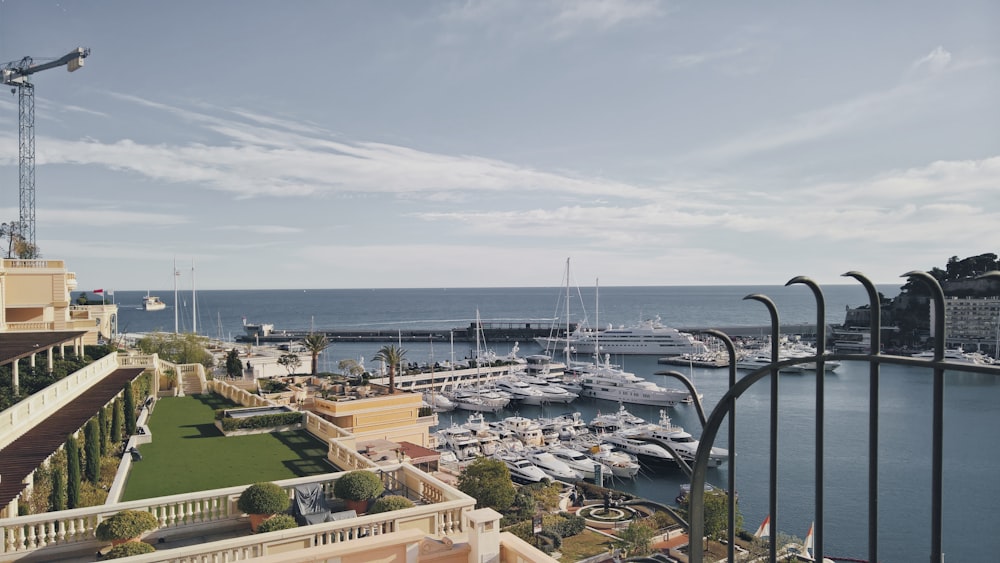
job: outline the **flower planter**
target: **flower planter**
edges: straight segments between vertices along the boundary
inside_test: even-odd
[[[273,514],[249,514],[250,524],[252,533],[257,533],[259,526],[265,521],[273,517]]]

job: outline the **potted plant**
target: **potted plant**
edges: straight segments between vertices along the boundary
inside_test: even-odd
[[[256,533],[260,524],[277,513],[286,511],[290,505],[290,497],[286,490],[274,483],[266,482],[260,482],[251,485],[241,493],[237,503],[238,509],[249,515],[252,532]]]
[[[372,472],[363,470],[356,470],[348,473],[338,479],[334,485],[334,493],[337,497],[345,500],[346,508],[361,514],[367,511],[369,501],[378,497],[383,493],[384,488],[380,478]]]
[[[374,514],[415,507],[414,503],[405,497],[397,495],[387,495],[380,498],[374,502],[369,512],[370,514]]]
[[[159,523],[154,515],[146,511],[124,510],[100,522],[95,531],[97,538],[101,541],[109,541],[114,546],[124,543],[133,541],[137,542],[142,535],[157,528]]]

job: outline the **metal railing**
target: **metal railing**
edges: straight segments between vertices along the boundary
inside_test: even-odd
[[[768,516],[772,539],[769,543],[768,561],[778,561],[776,534],[779,520],[777,505],[779,368],[815,361],[817,373],[815,395],[815,505],[814,552],[818,561],[824,553],[824,460],[825,362],[846,360],[865,362],[869,365],[868,468],[867,507],[868,529],[868,561],[879,562],[878,476],[879,388],[880,367],[884,365],[894,365],[929,368],[933,377],[930,512],[930,547],[929,560],[933,563],[943,563],[943,441],[945,370],[992,375],[1000,378],[1000,366],[945,361],[945,332],[944,293],[938,281],[927,272],[913,271],[902,276],[923,284],[930,291],[934,325],[934,358],[930,360],[881,354],[881,302],[875,286],[863,273],[853,271],[843,274],[862,284],[868,294],[871,312],[870,331],[871,345],[869,353],[834,354],[826,352],[825,304],[821,288],[808,277],[795,277],[785,285],[801,284],[811,288],[817,303],[816,356],[779,360],[780,325],[778,312],[774,302],[765,295],[753,294],[743,298],[760,302],[768,309],[771,321],[771,363],[736,380],[736,347],[726,334],[712,330],[704,332],[721,340],[729,353],[729,388],[707,419],[695,392],[697,410],[704,427],[695,461],[690,468],[691,482],[689,521],[690,545],[698,547],[689,550],[689,560],[694,563],[703,562],[701,543],[705,528],[705,484],[711,450],[724,420],[728,418],[728,445],[730,453],[728,479],[729,492],[736,491],[736,402],[751,386],[767,378],[770,384],[769,466]],[[735,561],[735,529],[736,499],[734,494],[728,494],[728,561]],[[693,386],[681,373],[661,372],[679,378],[693,390]],[[1000,280],[1000,271],[993,271],[979,277]]]

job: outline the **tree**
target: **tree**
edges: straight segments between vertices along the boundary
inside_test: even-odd
[[[110,423],[109,408],[105,407],[100,410],[98,419],[99,429],[99,435],[100,455],[103,456],[107,454],[109,450],[110,440]]]
[[[481,457],[476,459],[463,470],[458,479],[458,488],[463,492],[476,498],[479,509],[489,507],[501,512],[510,507],[514,500],[516,492],[507,467],[502,461],[485,457]]]
[[[5,257],[9,258],[28,259],[39,258],[41,255],[37,246],[27,241],[22,234],[21,224],[16,221],[11,221],[13,222],[0,224],[0,241],[5,237],[8,241]]]
[[[396,369],[402,362],[406,354],[406,350],[392,345],[386,345],[379,349],[373,359],[384,362],[388,368],[390,393],[396,393],[395,381]]]
[[[648,554],[651,550],[651,541],[655,531],[648,526],[640,522],[633,521],[630,525],[619,533],[619,540],[614,543],[624,551],[627,556],[643,555]]]
[[[356,377],[360,376],[364,373],[364,369],[358,360],[352,359],[343,359],[338,362],[338,368],[342,374],[345,374],[351,377]]]
[[[71,509],[79,507],[80,498],[81,474],[80,455],[76,438],[71,435],[67,439],[65,447],[67,456],[67,507]]]
[[[315,375],[317,373],[318,365],[318,357],[330,344],[328,339],[324,334],[312,333],[304,337],[303,344],[305,347],[311,354],[311,374]]]
[[[296,354],[288,353],[286,354],[282,354],[277,361],[278,364],[284,367],[287,371],[289,376],[293,374],[301,365],[301,358]]]
[[[136,405],[134,397],[134,394],[131,383],[126,383],[124,389],[124,417],[126,437],[129,437],[135,434],[136,428]]]
[[[234,348],[228,352],[226,356],[225,365],[227,376],[233,378],[239,378],[243,376],[243,363],[239,356],[239,351],[235,348]]]
[[[704,528],[705,536],[711,539],[718,539],[726,536],[728,531],[728,494],[720,490],[715,490],[704,493],[704,511],[705,517]],[[735,515],[736,532],[741,530],[743,525],[743,517],[737,504]],[[689,506],[689,500],[687,495],[680,504],[681,508],[687,510]]]
[[[122,401],[120,397],[116,397],[112,405],[112,412],[111,431],[110,438],[113,444],[117,444],[123,439],[124,419],[124,414]]]
[[[66,487],[65,478],[62,469],[58,466],[54,466],[52,472],[52,488],[50,494],[50,502],[53,511],[61,511],[66,509]]]
[[[85,466],[84,468],[86,477],[92,484],[97,484],[100,478],[100,432],[97,418],[91,418],[87,423],[85,427],[85,449],[84,453],[85,461]]]
[[[200,363],[207,368],[211,368],[215,362],[211,353],[207,350],[208,338],[193,333],[181,334],[170,334],[159,332],[155,332],[144,337],[137,342],[139,349],[146,354],[156,354],[162,359],[179,364],[185,364]]]

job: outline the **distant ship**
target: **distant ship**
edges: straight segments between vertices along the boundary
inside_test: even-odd
[[[142,307],[145,311],[155,311],[162,310],[166,308],[166,304],[157,296],[152,296],[148,294],[143,298]]]

